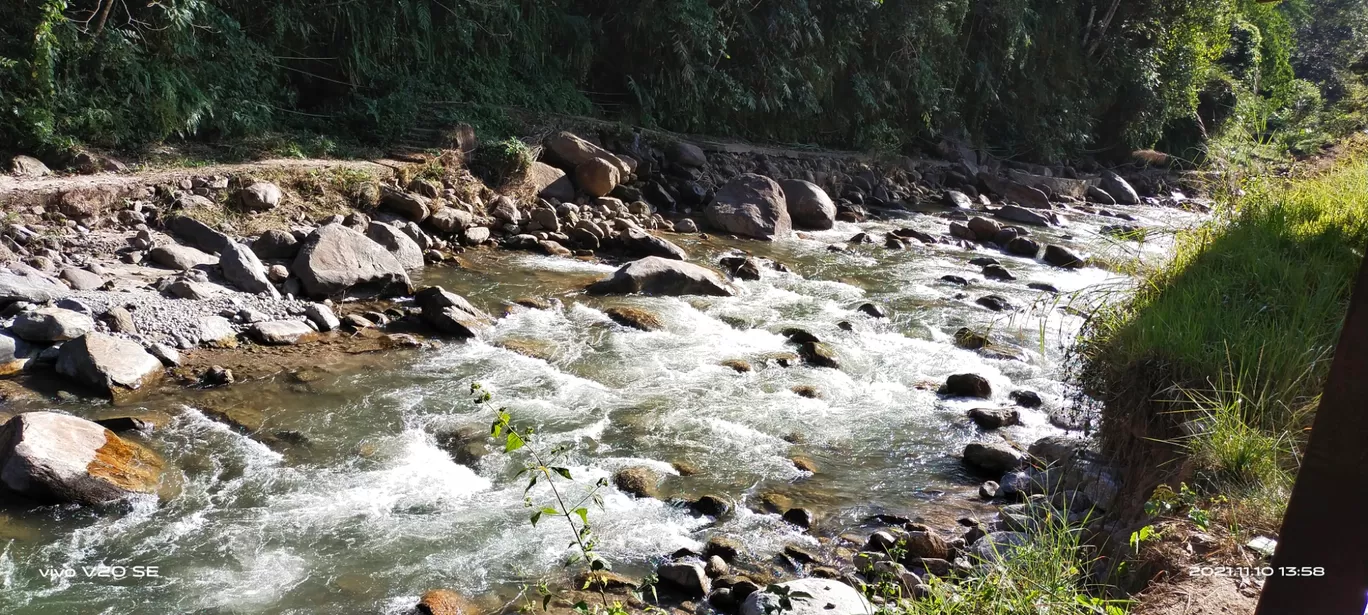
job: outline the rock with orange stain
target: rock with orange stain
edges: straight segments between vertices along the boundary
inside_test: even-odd
[[[43,502],[95,504],[118,500],[139,493],[156,493],[165,463],[156,453],[138,443],[121,438],[109,430],[91,421],[55,412],[30,412],[14,416],[0,428],[0,484],[10,491]]]
[[[416,609],[424,615],[477,615],[478,611],[474,607],[465,597],[451,590],[443,589],[435,589],[424,593]]]

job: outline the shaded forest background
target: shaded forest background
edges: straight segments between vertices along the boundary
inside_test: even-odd
[[[510,108],[593,116],[673,130],[775,142],[908,152],[949,135],[966,139],[1003,156],[1051,162],[1085,155],[1120,156],[1133,149],[1154,147],[1193,160],[1212,154],[1211,144],[1238,143],[1276,153],[1309,153],[1363,124],[1368,92],[1368,0],[632,0],[8,0],[0,5],[0,148],[52,153],[84,146],[125,149],[168,140],[216,140],[298,129],[377,144],[392,142],[421,121],[465,121],[498,134]]]

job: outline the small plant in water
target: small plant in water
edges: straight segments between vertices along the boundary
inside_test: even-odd
[[[504,452],[525,451],[528,460],[517,475],[529,477],[524,492],[524,505],[532,511],[529,520],[534,527],[545,518],[560,518],[566,523],[575,539],[568,545],[576,551],[565,563],[567,567],[584,565],[590,573],[583,589],[589,589],[592,584],[597,591],[602,604],[590,605],[583,600],[575,605],[576,612],[606,615],[624,615],[628,612],[620,601],[610,601],[602,583],[594,584],[594,574],[611,570],[609,563],[598,555],[587,504],[592,502],[602,510],[602,497],[598,491],[607,485],[606,479],[598,480],[587,493],[574,502],[569,501],[567,495],[556,481],[574,481],[570,469],[555,464],[571,449],[568,445],[557,446],[546,452],[528,444],[535,432],[531,427],[517,428],[507,408],[499,408],[490,428],[492,438],[504,440]],[[538,505],[530,496],[531,490],[539,483],[545,484],[551,493],[553,502],[547,505]],[[492,396],[479,382],[471,383],[470,390],[478,405],[492,401]],[[555,595],[545,583],[536,586],[536,592],[541,598],[541,609],[546,610]]]

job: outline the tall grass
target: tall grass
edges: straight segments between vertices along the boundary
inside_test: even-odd
[[[1315,174],[1252,178],[1230,195],[1216,220],[1180,236],[1172,261],[1149,274],[1131,299],[1094,319],[1083,341],[1083,386],[1107,405],[1101,433],[1104,445],[1133,464],[1154,464],[1154,443],[1168,444],[1167,475],[1189,474],[1213,491],[1236,498],[1261,498],[1276,507],[1264,514],[1275,523],[1292,477],[1318,400],[1368,237],[1368,157],[1362,150]]]

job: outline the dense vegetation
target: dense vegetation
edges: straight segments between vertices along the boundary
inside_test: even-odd
[[[1224,210],[1211,223],[1181,234],[1173,260],[1150,274],[1131,298],[1095,320],[1085,344],[1085,385],[1104,402],[1103,444],[1121,456],[1131,455],[1132,464],[1148,484],[1179,479],[1194,481],[1202,494],[1224,498],[1230,522],[1261,531],[1276,531],[1330,364],[1368,236],[1368,148],[1350,146],[1333,168],[1291,177],[1253,177],[1233,191]]]
[[[306,0],[163,0],[143,4],[103,0],[18,0],[0,6],[0,136],[16,149],[58,152],[79,144],[123,148],[174,138],[216,139],[292,128],[346,134],[377,142],[394,140],[417,122],[439,115],[497,131],[505,108],[597,115],[664,128],[787,142],[895,150],[956,134],[1010,156],[1050,159],[1155,146],[1191,159],[1213,138],[1228,134],[1271,149],[1308,151],[1359,124],[1368,95],[1364,87],[1367,0],[1209,0],[357,0],[323,3]]]

